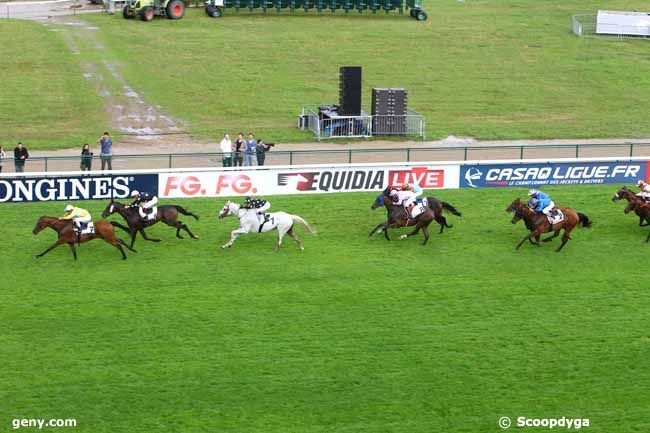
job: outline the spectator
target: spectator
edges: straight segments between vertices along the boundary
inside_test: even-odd
[[[257,163],[259,166],[263,166],[265,161],[265,153],[275,144],[269,143],[270,144],[265,144],[262,139],[258,139],[257,142],[256,147],[256,151]]]
[[[223,167],[228,167],[232,166],[232,143],[229,134],[225,134],[223,138],[220,143],[220,150],[222,153],[222,158]]]
[[[101,170],[105,170],[106,165],[108,168],[108,170],[112,170],[112,146],[113,144],[108,132],[104,132],[102,136],[98,141],[100,145]]]
[[[0,174],[2,171],[3,163],[3,159],[4,159],[6,155],[4,151],[4,149],[2,145],[0,145]]]
[[[242,148],[244,146],[244,142],[243,133],[239,132],[238,137],[235,142],[235,148],[233,160],[233,165],[236,166],[241,166],[243,165]]]
[[[244,166],[254,166],[255,164],[254,157],[257,143],[252,133],[249,133],[246,141],[245,142],[245,146]]]
[[[81,155],[81,160],[80,169],[83,171],[91,171],[93,153],[90,151],[90,147],[87,143],[83,145]]]
[[[25,163],[29,156],[28,152],[21,142],[18,142],[17,146],[14,150],[15,168],[15,172],[24,172]]]

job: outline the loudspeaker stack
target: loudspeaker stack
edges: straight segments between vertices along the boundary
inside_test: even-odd
[[[361,89],[362,81],[362,68],[357,66],[340,67],[339,94],[339,108],[338,112],[340,115],[351,116],[357,116],[361,114],[361,107],[362,93]]]
[[[407,128],[407,122],[408,90],[401,88],[372,88],[372,98],[371,115],[376,116],[373,120],[373,132],[377,134],[395,134],[399,135],[406,134]]]

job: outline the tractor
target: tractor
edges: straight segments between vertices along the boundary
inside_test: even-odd
[[[128,19],[138,17],[144,21],[149,21],[153,20],[154,16],[165,16],[170,19],[180,19],[184,16],[186,4],[182,0],[127,0],[123,10],[123,18]]]

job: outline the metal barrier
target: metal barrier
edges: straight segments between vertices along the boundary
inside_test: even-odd
[[[269,166],[332,163],[344,164],[370,162],[419,162],[469,160],[507,160],[600,157],[650,157],[650,142],[641,143],[607,144],[533,145],[505,146],[430,147],[325,150],[274,150],[266,152],[265,165]],[[214,167],[223,165],[224,153],[171,153],[163,154],[114,155],[112,159],[112,169],[119,170]],[[55,156],[53,157],[31,157],[24,166],[27,172],[75,171],[80,169],[80,156]],[[14,166],[12,158],[4,158],[2,172],[14,172]],[[101,167],[99,156],[92,158],[92,168],[97,170]]]
[[[300,129],[308,129],[313,132],[317,140],[340,138],[369,138],[373,136],[415,136],[425,139],[425,126],[424,117],[411,110],[407,110],[407,115],[370,115],[366,113],[356,116],[343,116],[325,117],[320,114],[319,105],[308,105],[303,107],[299,125]],[[332,104],[323,106],[331,106]]]
[[[650,39],[645,36],[639,36],[632,34],[625,34],[628,33],[633,33],[633,30],[641,28],[640,26],[622,26],[618,29],[619,33],[597,33],[597,14],[579,14],[572,16],[572,32],[578,36],[583,37],[599,37],[621,39],[625,38]]]

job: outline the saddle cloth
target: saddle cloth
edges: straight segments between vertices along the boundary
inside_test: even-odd
[[[81,225],[81,230],[79,234],[93,234],[95,233],[94,224],[93,222],[91,222],[84,224],[83,222]],[[76,232],[77,228],[75,225],[75,230]]]
[[[550,216],[547,217],[550,224],[555,224],[559,223],[563,221],[565,217],[562,211],[558,209],[554,209],[555,215],[554,217]]]
[[[407,210],[408,213],[410,218],[415,218],[424,212],[425,212],[425,206],[421,203],[416,203],[408,209]]]
[[[157,214],[157,207],[154,207],[150,209],[150,213],[149,214],[145,213],[145,211],[141,206],[139,209],[139,214],[142,219],[150,220],[154,220],[156,218]]]

